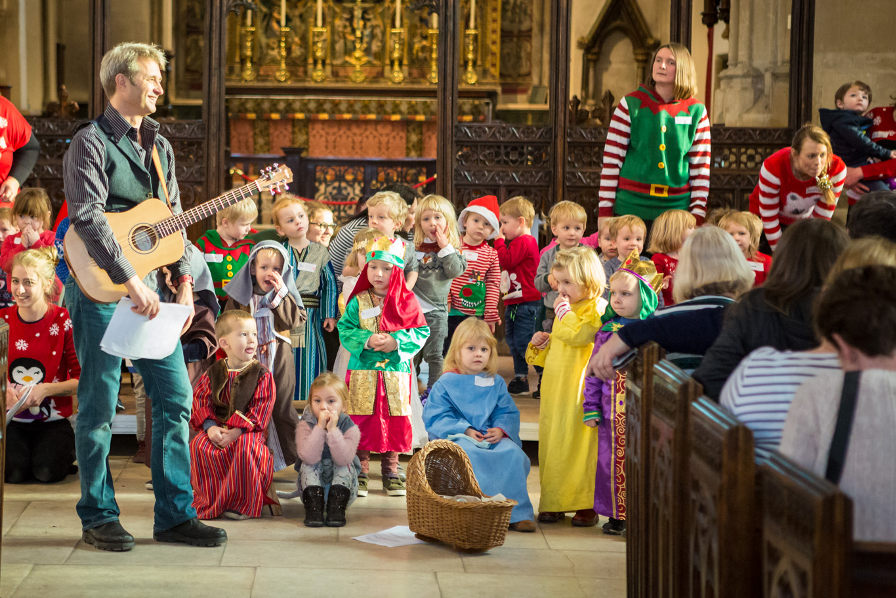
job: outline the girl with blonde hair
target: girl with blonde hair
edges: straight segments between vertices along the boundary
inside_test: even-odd
[[[668,210],[658,217],[650,234],[648,252],[652,253],[651,258],[656,267],[657,272],[663,275],[662,297],[664,306],[674,305],[673,290],[673,276],[678,263],[679,253],[686,239],[696,228],[696,217],[684,210]]]
[[[539,470],[541,489],[538,520],[544,524],[562,521],[567,511],[576,511],[572,523],[576,526],[594,526],[598,519],[594,509],[595,472],[597,467],[597,434],[595,429],[582,425],[584,369],[593,348],[595,336],[602,324],[601,319],[607,304],[600,297],[606,284],[604,269],[592,248],[580,246],[557,251],[551,272],[557,283],[558,296],[554,303],[555,318],[551,333],[536,331],[527,351],[527,362],[543,367],[539,423]]]

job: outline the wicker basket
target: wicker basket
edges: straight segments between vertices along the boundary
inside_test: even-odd
[[[509,524],[512,508],[517,504],[515,500],[475,503],[462,503],[441,497],[459,495],[484,496],[476,480],[466,453],[456,443],[445,440],[436,440],[426,444],[410,461],[407,474],[407,503],[409,527],[422,539],[429,541],[440,541],[460,549],[472,551],[484,551],[503,544]]]

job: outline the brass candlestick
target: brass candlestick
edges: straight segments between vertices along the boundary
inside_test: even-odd
[[[286,67],[287,49],[287,38],[290,31],[290,27],[282,26],[280,30],[279,43],[279,67],[274,76],[278,82],[284,82],[290,79],[290,75]]]
[[[406,29],[402,28],[392,28],[390,31],[390,49],[391,71],[391,81],[394,83],[402,83],[405,79],[405,75],[403,71],[403,62],[406,45]]]
[[[438,45],[439,29],[428,28],[427,31],[427,36],[430,53],[430,71],[428,75],[428,81],[433,84],[438,84]]]
[[[329,42],[328,44],[329,32],[328,27],[311,27],[311,54],[313,62],[313,68],[311,77],[314,82],[323,82],[326,78],[326,73],[323,66],[328,59]]]
[[[478,41],[479,29],[466,29],[464,36],[464,53],[466,64],[466,68],[464,74],[464,81],[469,85],[475,85],[478,81],[478,76],[476,72],[476,58],[478,47]]]
[[[363,32],[364,24],[361,0],[358,0],[353,9],[353,17],[352,24],[354,39],[353,38],[354,48],[350,56],[346,57],[346,61],[355,67],[350,75],[350,81],[357,83],[361,83],[367,78],[361,66],[367,63],[369,59],[365,52],[367,46],[367,42],[363,40]]]
[[[242,40],[242,57],[243,61],[241,73],[242,79],[246,81],[250,81],[255,80],[258,74],[257,70],[253,62],[254,36],[256,29],[254,26],[244,26],[241,28]]]

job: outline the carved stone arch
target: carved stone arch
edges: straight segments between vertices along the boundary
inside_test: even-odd
[[[637,66],[637,80],[643,80],[647,63],[652,53],[659,45],[659,40],[653,36],[636,0],[610,0],[604,7],[586,37],[579,38],[577,46],[583,51],[582,94],[583,103],[596,103],[603,90],[591,89],[599,58],[605,42],[612,33],[619,32],[632,42],[634,60]]]

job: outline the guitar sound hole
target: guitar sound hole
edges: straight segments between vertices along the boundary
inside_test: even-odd
[[[132,234],[132,243],[136,250],[140,252],[149,252],[153,250],[158,241],[158,236],[152,227],[148,226],[142,226],[135,228]]]

